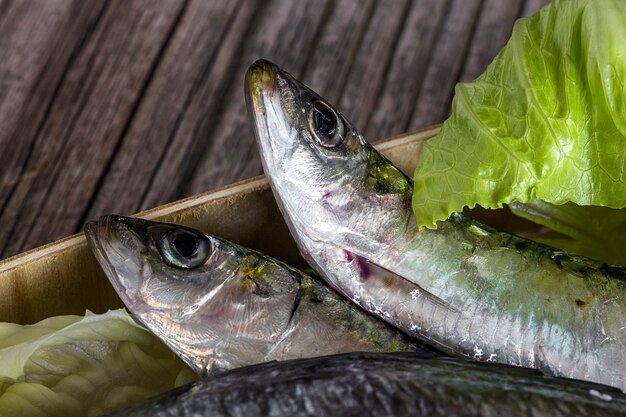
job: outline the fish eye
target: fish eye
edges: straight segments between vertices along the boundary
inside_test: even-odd
[[[157,245],[160,254],[164,261],[169,265],[177,268],[188,269],[195,268],[203,264],[209,255],[209,243],[207,238],[203,235],[187,230],[171,230],[166,233],[158,240]]]
[[[320,145],[326,148],[333,148],[339,146],[345,138],[345,127],[342,119],[337,115],[335,111],[322,101],[317,100],[309,110],[308,125],[310,131],[315,137]]]

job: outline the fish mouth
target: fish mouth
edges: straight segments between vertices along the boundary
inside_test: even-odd
[[[133,253],[140,240],[136,230],[145,227],[145,221],[116,215],[105,215],[94,221],[90,221],[85,224],[83,229],[88,245],[104,272],[106,276],[124,303],[130,308],[141,280],[141,260],[133,258]]]
[[[282,72],[278,67],[278,66],[269,61],[263,59],[259,59],[252,64],[246,72],[245,81],[245,87],[246,97],[250,99],[248,103],[252,101],[255,105],[254,109],[250,109],[251,113],[255,113],[256,105],[260,100],[264,94],[272,94],[276,87],[277,76]]]
[[[284,113],[280,83],[280,79],[285,80],[282,70],[276,65],[269,61],[261,59],[254,62],[246,72],[245,81],[245,96],[248,112],[252,122],[257,144],[264,170],[267,174],[278,169],[279,164],[285,149],[289,147],[289,141],[282,138],[282,132],[292,130]],[[268,179],[272,181],[272,176],[268,174]]]
[[[110,281],[116,276],[114,266],[108,255],[109,253],[110,241],[117,237],[112,233],[113,229],[108,227],[111,216],[103,216],[95,221],[88,221],[83,228],[88,245],[94,255]]]
[[[275,97],[277,89],[277,79],[279,70],[276,65],[268,61],[260,59],[254,62],[247,71],[245,77],[245,96],[248,112],[253,121],[253,127],[261,155],[271,152],[271,138],[269,137],[268,116],[268,108],[271,109],[272,105],[272,98]]]
[[[310,91],[288,73],[269,61],[261,59],[253,63],[248,69],[245,79],[245,96],[248,112],[252,121],[259,152],[263,166],[269,180],[272,181],[272,177],[286,175],[285,162],[290,159],[293,153],[306,139],[300,132],[306,127],[302,95],[302,91]],[[313,92],[305,97],[314,97]]]
[[[131,231],[138,235],[145,231],[147,222],[143,220],[116,215],[105,215],[94,221],[88,221],[83,228],[86,238],[92,249],[98,249],[98,253],[111,246],[111,244],[117,241],[123,241],[128,240],[127,233]]]

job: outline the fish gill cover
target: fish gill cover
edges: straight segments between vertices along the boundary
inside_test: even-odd
[[[416,168],[413,207],[419,227],[435,228],[437,222],[466,207],[498,208],[511,203],[515,213],[564,234],[566,238],[543,241],[557,247],[613,263],[626,265],[626,256],[621,249],[626,245],[626,210],[621,210],[626,204],[626,2],[620,0],[556,0],[531,17],[516,21],[510,40],[482,75],[473,82],[457,84],[451,114],[438,135],[424,145]]]

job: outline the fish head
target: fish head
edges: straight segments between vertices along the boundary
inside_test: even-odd
[[[164,341],[167,345],[198,373],[204,374],[265,361],[265,357],[284,333],[288,332],[293,312],[299,301],[299,276],[297,272],[257,253],[224,240],[187,227],[132,218],[108,215],[85,225],[85,234],[92,250],[122,301],[138,320]]]
[[[270,62],[261,60],[251,66],[246,75],[246,96],[249,112],[254,122],[255,132],[264,169],[281,210],[303,254],[310,260],[306,253],[316,250],[311,245],[330,242],[343,248],[367,247],[366,252],[377,251],[380,247],[390,244],[389,239],[399,234],[389,233],[391,229],[408,227],[411,217],[412,182],[369,144],[355,127],[322,97]]]

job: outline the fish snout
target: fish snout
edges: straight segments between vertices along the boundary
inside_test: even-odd
[[[109,226],[117,222],[117,218],[121,218],[121,216],[113,215],[104,215],[106,216],[101,216],[98,220],[94,220],[86,222],[83,227],[83,230],[88,241],[95,243],[101,244],[112,234],[110,233],[113,229]]]
[[[277,87],[278,78],[280,70],[276,65],[269,61],[261,59],[254,62],[249,68],[246,73],[245,80],[245,94],[250,113],[259,115],[264,113],[264,104],[267,98],[274,95]]]
[[[259,59],[250,66],[246,73],[246,84],[247,88],[254,87],[265,89],[272,89],[275,85],[278,73],[280,71],[277,65],[269,61],[263,59]]]
[[[96,221],[89,221],[84,224],[83,229],[86,236],[88,240],[91,239],[91,240],[95,239],[95,238],[97,234],[98,222]]]
[[[145,244],[148,231],[149,222],[145,220],[117,215],[103,215],[98,220],[86,222],[83,228],[87,240],[93,249],[104,254],[104,252],[109,251],[114,247],[117,248],[115,252],[119,252],[123,247],[127,247],[123,251],[134,249],[141,245]]]

